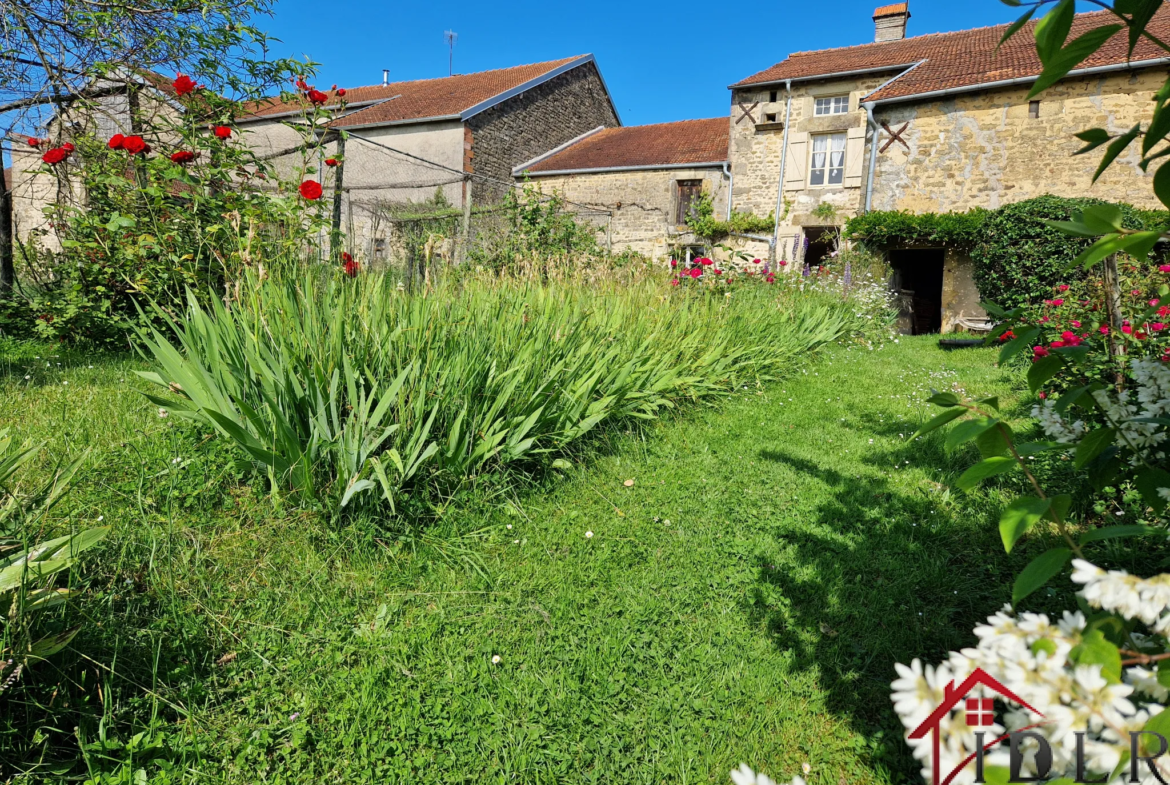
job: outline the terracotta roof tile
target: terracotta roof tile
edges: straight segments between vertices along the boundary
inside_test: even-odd
[[[899,14],[908,13],[908,3],[905,2],[883,6],[874,10],[874,18]]]
[[[441,78],[399,82],[389,84],[347,88],[345,99],[349,107],[356,110],[334,122],[335,127],[398,122],[457,115],[474,106],[577,60],[585,62],[588,55],[540,63]],[[243,119],[262,118],[298,111],[300,105],[274,97],[254,103]],[[339,100],[333,91],[326,91],[330,98],[325,106],[336,106]]]
[[[721,163],[728,160],[729,140],[729,119],[723,117],[641,126],[609,128],[591,134],[529,167],[525,171],[535,174],[558,171],[592,169],[610,169],[622,167],[652,167],[667,165]]]
[[[886,69],[905,72],[863,100],[877,101],[908,97],[944,89],[970,87],[988,83],[1038,76],[1042,69],[1035,51],[1032,22],[1023,28],[1000,48],[996,49],[1007,25],[919,36],[900,40],[809,52],[794,53],[785,60],[734,85],[739,87],[837,74],[853,71]],[[1108,41],[1078,68],[1123,64],[1127,62],[1127,33],[1123,30]],[[1069,41],[1090,29],[1112,22],[1113,17],[1108,11],[1076,15]],[[1137,45],[1132,56],[1133,61],[1166,59],[1168,53],[1143,38]],[[1163,6],[1150,23],[1149,30],[1163,40],[1170,34],[1170,9]],[[922,63],[911,70],[905,70],[916,63]]]

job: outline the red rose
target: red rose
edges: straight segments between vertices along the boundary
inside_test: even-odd
[[[61,148],[54,148],[49,150],[42,156],[42,160],[47,164],[54,165],[64,161],[68,156],[68,152]]]
[[[1035,346],[1033,350],[1034,352],[1034,359],[1038,359],[1040,358],[1049,356],[1049,352],[1048,349],[1042,346]]]
[[[779,263],[780,267],[781,265],[782,267],[787,265],[787,262],[782,260]]]
[[[1014,331],[1008,330],[1001,335],[999,339],[1002,343],[1015,338]]]
[[[334,167],[338,165],[339,161],[334,158],[329,158],[324,161],[326,166],[330,167]]]
[[[76,149],[72,143],[65,142],[61,147],[67,154],[71,154]]]
[[[755,259],[753,259],[753,264],[759,264],[761,263],[761,259],[757,258]]]
[[[212,131],[216,137],[220,139],[227,139],[231,137],[232,129],[226,126],[215,126]]]
[[[196,85],[191,78],[180,73],[173,82],[173,88],[178,96],[184,96],[195,91]]]
[[[40,146],[41,140],[37,138],[33,137],[28,137],[27,142],[28,146],[35,148]]]
[[[312,201],[319,199],[322,194],[322,188],[319,182],[312,180],[305,180],[299,187],[299,193],[304,199]]]
[[[721,270],[717,268],[712,271],[716,275],[722,275],[722,270]]]
[[[354,260],[351,254],[347,252],[342,252],[341,256],[342,262],[350,262]]]
[[[114,150],[122,149],[125,137],[119,133],[113,135],[109,140],[107,144],[109,149]]]
[[[352,260],[352,257],[345,261],[343,269],[345,275],[352,277],[356,277],[356,276],[360,270],[360,264]]]
[[[671,259],[670,262],[670,267],[673,268],[677,268],[678,263],[676,259]]]
[[[704,257],[697,260],[700,265],[706,266],[710,266],[714,264],[713,260],[709,258]]]
[[[1123,333],[1128,335],[1133,333],[1133,329],[1131,325],[1126,324],[1121,328]]]
[[[336,95],[339,97],[344,97],[346,94],[346,89],[342,88],[336,90]]]
[[[1100,334],[1105,335],[1109,334],[1110,328],[1106,325],[1102,325],[1099,329]]]
[[[323,104],[328,100],[328,96],[324,93],[314,88],[308,90],[306,96],[312,104]]]
[[[147,145],[141,136],[134,135],[123,137],[121,148],[132,155],[136,155],[142,153],[147,150]]]
[[[680,285],[680,281],[676,278],[671,280],[671,285],[676,287]]]
[[[303,77],[298,77],[295,81],[295,85],[298,89],[303,90],[309,90],[308,84],[304,81]]]
[[[1057,287],[1059,291],[1063,292],[1067,292],[1070,288],[1070,286],[1068,285],[1062,284]]]
[[[171,161],[178,164],[184,164],[193,161],[196,157],[196,152],[185,150],[180,150],[173,153],[170,157]]]

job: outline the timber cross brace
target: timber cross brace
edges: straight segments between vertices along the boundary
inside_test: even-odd
[[[910,151],[910,146],[901,135],[908,129],[910,123],[906,122],[896,131],[889,126],[888,122],[883,120],[880,126],[891,136],[881,148],[878,152],[883,153],[896,142],[900,143],[905,147],[907,151]]]
[[[742,112],[741,116],[736,121],[736,125],[746,118],[751,120],[754,125],[757,121],[752,113],[759,105],[759,102],[756,102],[747,107],[744,103],[739,103],[738,105]]]

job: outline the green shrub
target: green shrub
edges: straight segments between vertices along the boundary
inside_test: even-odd
[[[934,213],[916,214],[904,211],[875,211],[856,216],[847,221],[844,233],[846,238],[863,242],[870,247],[883,249],[892,247],[924,245],[939,245],[947,247],[970,248],[980,240],[984,223],[992,213],[979,207],[964,213]]]
[[[687,227],[699,238],[709,241],[716,241],[734,234],[772,233],[775,221],[774,213],[765,218],[749,213],[732,211],[728,221],[722,221],[715,218],[712,194],[704,190],[695,203],[693,210],[686,218]]]
[[[1100,200],[1085,198],[1067,198],[1048,195],[1004,206],[988,214],[981,230],[982,240],[971,247],[975,281],[982,298],[1008,308],[1039,302],[1051,296],[1054,286],[1081,280],[1085,276],[1082,270],[1066,271],[1067,265],[1092,243],[1091,239],[1072,238],[1060,230],[1047,225],[1045,221],[1069,221],[1074,213],[1090,205],[1103,204]],[[1131,229],[1154,228],[1166,225],[1168,214],[1163,211],[1143,211],[1121,204],[1124,226]]]

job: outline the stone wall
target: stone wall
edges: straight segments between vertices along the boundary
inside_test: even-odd
[[[867,130],[866,115],[859,100],[891,77],[894,72],[863,77],[794,83],[789,121],[787,159],[784,163],[784,187],[780,207],[780,255],[790,259],[803,226],[839,225],[862,209]],[[777,209],[788,95],[783,85],[775,85],[732,92],[730,153],[735,180],[734,209],[765,216]],[[809,169],[813,134],[846,133],[845,181],[840,186],[810,186]],[[849,96],[849,110],[844,114],[815,117],[814,106],[816,97]],[[757,103],[748,118],[744,111]],[[762,253],[767,246],[760,245],[758,251]]]
[[[514,167],[545,153],[599,126],[612,127],[620,125],[595,63],[591,62],[570,70],[538,86],[470,118],[467,124],[470,134],[469,171],[503,182],[511,182]],[[502,196],[506,188],[489,189],[490,185],[477,182],[478,194],[475,201],[481,202]]]
[[[1151,190],[1154,166],[1147,175],[1139,169],[1140,145],[1133,145],[1095,185],[1091,179],[1104,149],[1074,158],[1073,153],[1083,145],[1072,134],[1097,126],[1118,134],[1152,117],[1153,95],[1166,79],[1165,69],[1147,69],[1142,71],[1067,79],[1039,95],[1039,117],[1031,118],[1026,87],[957,95],[945,101],[878,106],[875,116],[897,129],[908,122],[904,145],[896,142],[878,156],[872,209],[923,212],[961,211],[974,207],[994,208],[1040,195],[1091,196],[1151,207],[1159,205]]]
[[[599,241],[616,252],[629,249],[656,259],[667,258],[672,247],[696,244],[696,238],[684,228],[675,225],[677,205],[676,181],[681,180],[704,180],[704,189],[712,194],[715,215],[721,219],[726,215],[727,183],[720,168],[698,168],[694,169],[645,170],[590,173],[532,178],[532,182],[546,194],[557,193],[567,199],[601,213],[609,212],[613,215],[595,215],[590,217],[599,227]]]

